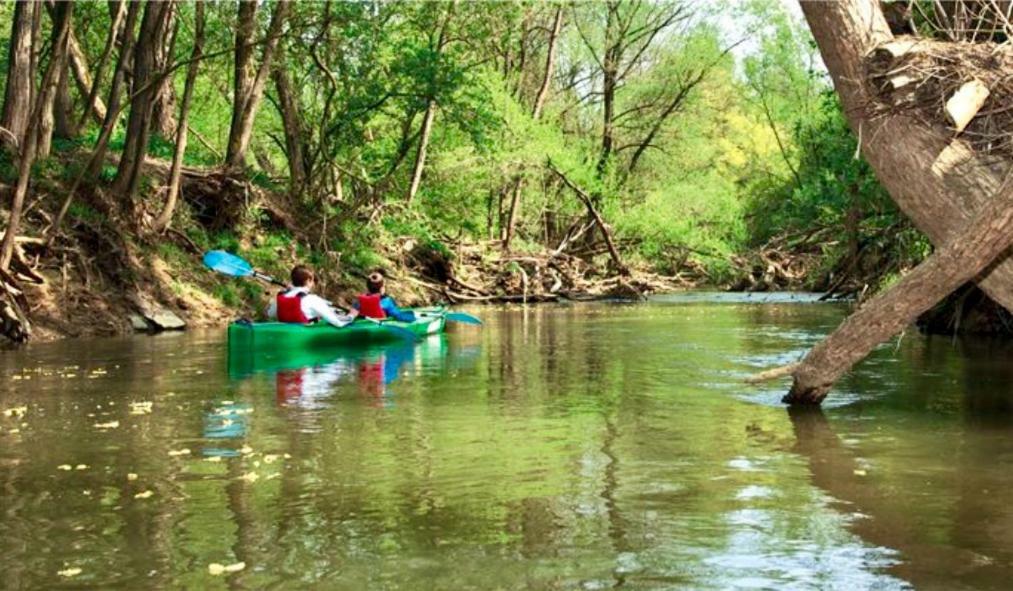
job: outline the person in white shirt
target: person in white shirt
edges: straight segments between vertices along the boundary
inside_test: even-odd
[[[300,265],[293,268],[291,272],[291,287],[280,293],[270,305],[267,312],[269,318],[288,323],[308,324],[321,319],[338,328],[348,325],[358,316],[358,311],[352,310],[347,314],[339,314],[330,303],[318,296],[311,293],[315,280],[313,273],[309,268]]]

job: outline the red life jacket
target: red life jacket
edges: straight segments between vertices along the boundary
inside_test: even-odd
[[[386,318],[386,314],[382,307],[381,302],[383,296],[380,294],[363,294],[358,296],[359,308],[360,313],[365,317],[369,318],[380,319]]]
[[[291,323],[306,324],[310,321],[303,312],[301,306],[301,300],[306,295],[303,291],[292,295],[286,295],[287,292],[278,293],[277,300],[277,317],[280,322]]]

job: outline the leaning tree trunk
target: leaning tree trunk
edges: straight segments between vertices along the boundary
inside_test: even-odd
[[[98,123],[103,124],[105,119],[106,109],[98,95],[107,65],[117,40],[121,35],[122,29],[124,38],[132,37],[132,31],[127,31],[123,24],[123,17],[126,12],[123,0],[113,0],[110,4],[110,16],[111,24],[102,54],[94,72],[94,77],[90,80],[86,79],[81,75],[75,74],[77,78],[81,95],[85,97],[85,105],[79,123],[79,127],[84,125],[89,115],[94,114]],[[76,61],[72,50],[71,56],[72,64]]]
[[[841,100],[850,125],[860,139],[863,154],[876,172],[878,178],[902,211],[937,245],[952,243],[963,229],[971,227],[972,216],[988,203],[1000,188],[1010,168],[1008,164],[987,163],[975,155],[970,146],[941,126],[933,126],[902,112],[876,114],[873,107],[877,99],[873,88],[866,76],[865,60],[877,47],[894,40],[876,0],[841,0],[835,3],[803,0],[801,5]],[[785,401],[792,403],[812,403],[821,400],[830,384],[853,364],[864,356],[839,348],[807,358],[806,367],[797,369],[795,383]],[[971,273],[985,292],[1008,309],[1013,310],[1013,262],[1006,254],[1001,256],[981,274]],[[876,332],[876,338],[888,338],[890,330],[883,329]]]
[[[3,133],[2,144],[14,147],[20,147],[24,145],[25,134],[32,108],[31,101],[34,74],[32,68],[32,25],[35,11],[40,7],[36,2],[22,0],[16,2],[9,47],[5,94],[0,124],[9,133]]]
[[[133,86],[137,90],[132,94],[124,148],[113,184],[113,192],[121,197],[124,209],[129,209],[140,182],[141,170],[146,155],[149,140],[155,87],[152,83],[157,75],[159,44],[165,38],[164,29],[168,24],[172,1],[151,0],[146,4],[134,53]]]
[[[801,5],[841,100],[850,125],[861,141],[862,152],[897,205],[933,243],[940,244],[967,223],[975,211],[997,191],[1010,168],[1007,163],[987,162],[976,156],[969,145],[941,126],[930,126],[914,116],[902,113],[882,115],[873,112],[874,90],[865,75],[864,58],[877,47],[894,39],[876,0],[841,0],[834,2],[806,0]],[[988,295],[1008,309],[1013,310],[1013,260],[1004,259],[979,280],[979,284]]]
[[[418,144],[406,201],[410,205],[414,200],[420,188],[427,155],[428,147],[436,112],[438,106],[436,97],[429,95],[420,131]],[[450,21],[456,6],[456,1],[448,7],[443,20],[435,47],[435,57],[439,58],[447,42],[447,35]]]
[[[415,198],[421,185],[421,181],[427,155],[428,145],[430,140],[436,108],[436,101],[433,99],[429,99],[422,123],[419,140],[406,202],[410,205]]]
[[[140,2],[129,2],[126,14],[121,45],[109,91],[107,108],[100,135],[83,178],[93,179],[98,176],[104,163],[110,137],[116,126],[120,115],[123,89],[126,84],[127,77],[130,66],[135,43],[134,29],[141,6]],[[74,192],[70,191],[65,201],[68,207]],[[61,207],[61,213],[56,220],[62,220],[64,211]],[[53,229],[58,227],[59,223],[54,223]]]
[[[60,67],[66,52],[67,41],[74,3],[67,2],[59,5],[57,11],[60,15],[55,21],[58,25],[55,31],[51,53],[51,60],[41,83],[36,102],[29,121],[30,125],[20,156],[18,171],[18,179],[14,191],[8,224],[0,248],[0,271],[7,271],[13,258],[16,238],[19,230],[24,202],[27,195],[32,168],[36,158],[37,145],[40,135],[31,131],[41,120],[44,112],[47,108],[51,109],[58,81]]]
[[[1004,186],[1001,194],[992,196],[962,231],[952,234],[946,243],[889,289],[871,300],[846,319],[842,325],[810,351],[793,373],[794,383],[784,402],[819,405],[836,380],[867,355],[879,344],[900,332],[918,317],[966,282],[974,278],[1013,244],[1013,189]]]
[[[180,189],[182,163],[187,144],[187,125],[195,81],[202,56],[205,33],[204,2],[196,2],[195,7],[195,24],[194,45],[187,71],[177,127],[177,136],[169,178],[169,184],[166,201],[163,209],[153,225],[155,233],[164,231],[170,224]]]

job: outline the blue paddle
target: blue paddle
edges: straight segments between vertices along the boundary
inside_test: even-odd
[[[256,270],[244,259],[236,255],[220,250],[206,252],[203,258],[204,265],[210,269],[229,276],[245,278],[250,277],[262,280],[283,287],[288,287],[287,284]],[[419,340],[418,336],[411,331],[401,327],[384,323],[377,319],[360,316],[358,318],[375,324],[402,338],[415,342]],[[330,302],[326,302],[340,311],[347,312],[347,310]]]
[[[206,253],[203,258],[204,265],[210,269],[220,273],[234,277],[251,277],[265,281],[283,287],[287,287],[287,284],[272,277],[257,271],[243,258],[221,250],[214,250]]]
[[[446,312],[445,317],[448,321],[459,322],[464,324],[477,325],[481,326],[484,323],[478,318],[469,314],[460,312]]]

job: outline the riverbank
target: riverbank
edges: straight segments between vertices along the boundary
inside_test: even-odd
[[[283,280],[294,264],[309,264],[318,272],[318,291],[336,302],[351,302],[369,272],[380,268],[390,277],[389,291],[403,306],[472,302],[538,302],[608,298],[640,298],[646,294],[697,286],[694,278],[678,274],[670,277],[655,273],[644,263],[633,262],[620,271],[592,240],[578,243],[580,251],[570,250],[565,243],[552,251],[532,249],[504,251],[499,241],[470,242],[449,237],[378,233],[369,244],[356,247],[322,240],[318,221],[303,213],[306,209],[271,187],[214,169],[185,169],[181,202],[172,227],[162,234],[150,230],[151,212],[158,212],[160,191],[150,191],[127,212],[113,204],[98,186],[76,194],[63,225],[53,230],[53,221],[69,189],[70,179],[42,174],[36,181],[36,200],[28,205],[9,274],[4,279],[9,288],[4,331],[9,340],[53,340],[63,338],[219,326],[239,317],[257,317],[269,301],[273,288],[255,281],[234,279],[213,273],[200,264],[206,250],[223,249],[242,254],[259,269]],[[149,159],[146,172],[153,178],[165,173],[166,162]],[[71,154],[58,167],[73,171]]]

